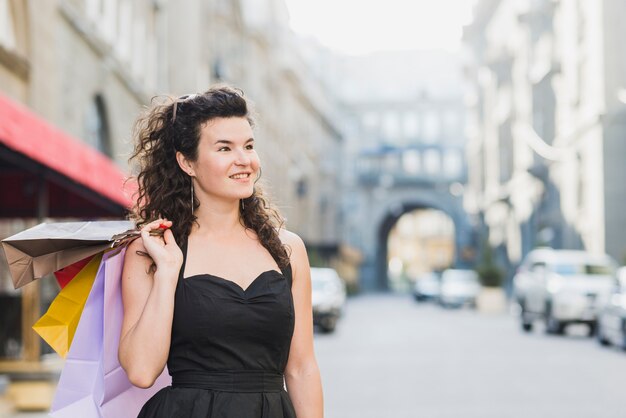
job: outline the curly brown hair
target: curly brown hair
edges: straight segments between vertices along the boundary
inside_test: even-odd
[[[180,168],[176,159],[176,151],[180,152],[191,161],[197,161],[201,126],[214,118],[245,117],[254,128],[251,105],[240,90],[220,84],[211,88],[204,93],[185,96],[175,99],[169,98],[163,103],[154,103],[137,119],[133,133],[135,148],[128,162],[136,161],[139,166],[137,200],[130,216],[139,228],[157,218],[166,218],[172,221],[172,231],[177,243],[181,246],[185,243],[193,225],[197,220],[191,207],[191,177]],[[254,231],[262,244],[270,253],[282,270],[289,264],[289,255],[277,232],[285,223],[279,212],[270,203],[260,186],[255,183],[254,192],[250,197],[243,199],[240,208],[240,221],[243,226]],[[194,197],[193,210],[200,205]]]

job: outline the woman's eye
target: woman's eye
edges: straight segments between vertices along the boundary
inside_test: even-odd
[[[248,145],[247,144],[246,149],[250,150],[254,149],[254,147],[251,143],[250,145]]]
[[[219,151],[227,151],[231,149],[228,147],[222,147],[217,150]]]

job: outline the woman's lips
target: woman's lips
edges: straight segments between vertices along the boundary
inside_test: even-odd
[[[245,183],[249,182],[251,175],[250,173],[242,173],[228,177],[233,180],[241,183]],[[245,174],[246,175],[241,175],[241,174]]]

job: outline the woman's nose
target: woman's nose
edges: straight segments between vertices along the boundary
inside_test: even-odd
[[[249,165],[251,160],[249,155],[247,155],[245,151],[242,150],[237,153],[237,155],[236,164],[243,165]]]

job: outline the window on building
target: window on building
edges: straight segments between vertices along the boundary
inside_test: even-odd
[[[514,169],[514,154],[513,141],[511,129],[511,119],[509,118],[499,126],[498,130],[499,162],[500,183],[508,182],[512,177]]]
[[[443,167],[446,177],[453,179],[457,179],[461,176],[463,163],[461,155],[458,150],[449,150],[445,152]]]
[[[115,44],[115,38],[117,31],[117,14],[118,0],[85,0],[85,13],[90,25],[90,29],[93,28],[101,37],[104,41],[111,45]]]
[[[441,164],[441,158],[440,151],[435,149],[429,149],[424,152],[424,168],[427,174],[434,175],[440,172]]]
[[[396,172],[399,167],[401,162],[400,159],[400,155],[394,152],[392,153],[386,153],[382,158],[383,168],[385,172]]]
[[[397,143],[399,139],[400,133],[400,125],[398,115],[396,112],[391,111],[384,113],[383,124],[383,129],[384,135],[388,142],[393,143]]]
[[[437,111],[432,110],[428,110],[424,115],[424,124],[422,133],[425,142],[430,143],[436,142],[440,134],[440,123]]]
[[[379,120],[378,115],[374,112],[369,111],[365,113],[362,118],[362,123],[365,129],[368,130],[375,130],[378,128],[379,124]]]
[[[308,182],[306,178],[300,178],[296,183],[296,194],[299,199],[302,199],[306,197],[308,193]]]
[[[585,200],[585,190],[584,175],[585,171],[583,165],[582,159],[580,154],[577,154],[576,159],[576,164],[577,182],[576,193],[577,207],[579,211],[584,210]]]
[[[212,78],[216,81],[222,81],[224,78],[224,68],[223,61],[218,57],[213,61],[212,70]]]
[[[552,86],[552,82],[550,77],[546,77],[532,87],[533,110],[533,127],[539,136],[546,142],[550,144],[553,142],[555,136],[556,100],[556,96]]]
[[[460,120],[458,112],[454,110],[447,110],[444,115],[444,119],[443,123],[446,135],[452,140],[455,140],[457,136],[460,137],[462,136],[462,128],[460,125]]]
[[[145,63],[146,39],[146,26],[144,20],[142,19],[133,21],[132,28],[132,44],[131,48],[133,52],[132,55],[132,72],[135,77],[143,79],[144,75]]]
[[[158,85],[159,71],[162,71],[163,66],[159,65],[159,44],[158,40],[159,36],[158,30],[160,21],[163,16],[160,15],[160,9],[157,3],[155,2],[152,7],[148,8],[146,19],[146,49],[145,53],[146,59],[146,73],[144,81],[146,86],[152,90],[158,90]]]
[[[111,146],[105,104],[102,96],[97,95],[91,103],[87,110],[85,121],[86,132],[85,135],[85,142],[102,153],[110,157],[112,156]]]
[[[418,150],[408,150],[403,152],[402,159],[402,164],[404,172],[411,175],[419,174],[421,168],[420,153]]]
[[[131,56],[132,34],[132,4],[130,0],[120,0],[119,7],[119,18],[118,35],[116,43],[116,50],[121,60],[128,62]]]
[[[403,133],[410,143],[416,143],[420,133],[419,130],[419,115],[414,112],[406,112],[403,119]]]
[[[87,16],[90,20],[94,22],[98,22],[100,17],[102,14],[103,3],[102,0],[85,0],[85,11]]]
[[[109,45],[113,45],[114,44],[117,32],[117,27],[118,21],[117,16],[118,0],[108,0],[103,2],[102,9],[102,17],[101,21],[100,26],[101,31],[104,38]]]
[[[16,50],[16,39],[13,20],[13,14],[11,8],[11,4],[9,0],[0,0],[0,43],[5,49],[10,50]]]

